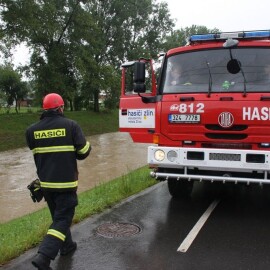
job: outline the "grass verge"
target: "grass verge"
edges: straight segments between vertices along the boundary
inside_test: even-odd
[[[34,123],[39,121],[40,112],[33,113],[7,114],[0,114],[0,151],[4,151],[17,148],[24,147],[26,146],[25,136],[25,132],[28,126]],[[112,111],[104,111],[97,113],[90,111],[81,111],[75,112],[65,111],[65,115],[66,117],[76,121],[81,127],[85,135],[88,136],[105,133],[114,132],[118,131],[118,110],[114,110]]]
[[[121,177],[99,185],[92,189],[79,194],[79,204],[77,207],[73,222],[77,223],[94,214],[102,212],[104,209],[109,208],[124,199],[143,190],[148,187],[158,183],[149,176],[149,171],[147,167],[143,167]],[[43,238],[46,233],[48,228],[51,223],[51,218],[48,209],[44,208],[36,212],[0,225],[0,237],[1,241],[0,246],[0,265],[5,263],[18,256],[27,250],[36,246]]]

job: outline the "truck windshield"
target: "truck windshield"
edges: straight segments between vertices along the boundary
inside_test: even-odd
[[[161,85],[161,91],[164,93],[192,93],[206,93],[211,91],[211,93],[234,92],[243,92],[245,88],[247,93],[250,92],[270,92],[270,57],[269,48],[256,48],[233,48],[231,56],[228,49],[217,49],[183,53],[169,57],[166,62]],[[232,58],[237,60],[241,66],[241,70],[233,69],[228,68],[228,63]]]

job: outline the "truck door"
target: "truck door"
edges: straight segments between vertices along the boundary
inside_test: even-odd
[[[122,132],[129,132],[134,142],[153,143],[153,133],[155,133],[156,121],[156,102],[153,101],[156,94],[156,80],[153,69],[152,61],[143,59],[138,62],[130,62],[123,65],[122,74],[122,78],[121,93],[119,111],[119,130]],[[141,69],[137,63],[144,63],[145,68]]]

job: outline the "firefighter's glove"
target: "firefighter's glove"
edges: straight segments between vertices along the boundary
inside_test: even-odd
[[[40,181],[41,180],[37,179],[33,181],[26,187],[29,189],[31,198],[32,198],[33,202],[39,202],[41,201],[43,197],[43,193],[41,189],[40,182]]]

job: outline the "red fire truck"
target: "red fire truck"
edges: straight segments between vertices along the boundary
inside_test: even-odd
[[[257,183],[261,184],[270,183],[270,30],[237,32],[194,35],[189,38],[187,45],[169,50],[164,56],[161,67],[158,71],[158,79],[154,73],[155,63],[150,59],[140,59],[136,61],[128,62],[122,65],[122,82],[119,115],[120,131],[129,132],[134,142],[150,143],[148,150],[148,162],[153,177],[160,180],[167,180],[170,193],[173,197],[181,197],[191,193],[194,181],[216,181],[242,183]]]

